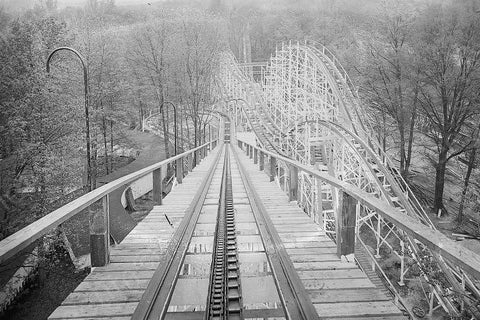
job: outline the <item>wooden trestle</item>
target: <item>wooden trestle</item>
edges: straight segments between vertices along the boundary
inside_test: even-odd
[[[402,313],[382,290],[373,284],[354,262],[342,262],[337,255],[337,245],[294,203],[289,201],[288,197],[267,175],[258,171],[257,165],[236,148],[234,148],[249,180],[277,232],[298,276],[301,280],[320,319],[405,319]],[[107,266],[96,268],[86,278],[51,315],[49,319],[68,319],[125,320],[130,319],[149,283],[180,221],[221,148],[217,147],[163,200],[163,205],[155,207],[120,244],[111,249],[111,261]],[[195,279],[194,272],[183,282],[179,280],[170,304],[181,304],[188,300],[191,305],[205,305],[206,301],[199,298],[207,295],[208,283],[201,279]],[[265,252],[260,236],[244,234],[242,227],[248,229],[251,221],[240,216],[237,220],[242,223],[237,227],[240,263],[244,257],[255,259],[255,252]],[[245,203],[246,194],[240,177],[234,163],[232,176],[234,205],[238,214],[251,211]],[[273,291],[256,281],[250,282],[244,277],[242,291],[245,308],[265,309],[265,302],[259,307],[255,307],[254,294],[248,297],[249,290],[263,290],[263,295]],[[214,176],[210,189],[219,190],[220,179]],[[262,277],[273,274],[268,266],[260,270]],[[209,255],[188,257],[188,252],[186,260],[208,259]],[[205,203],[215,205],[215,196],[207,196]],[[190,319],[202,319],[199,307]],[[166,318],[174,318],[176,309],[172,308]],[[180,272],[185,273],[187,260]],[[186,300],[176,294],[188,295]],[[261,264],[265,266],[268,262],[264,258]],[[190,245],[200,248],[197,242]],[[168,224],[165,214],[173,225]],[[271,300],[276,303],[278,296]],[[189,310],[184,308],[182,314]],[[195,268],[194,264],[187,268]],[[277,295],[277,289],[272,292]]]

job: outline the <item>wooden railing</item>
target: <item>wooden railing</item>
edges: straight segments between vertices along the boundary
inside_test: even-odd
[[[151,173],[153,177],[153,199],[156,204],[162,204],[162,172],[168,164],[176,163],[176,176],[178,183],[181,183],[184,176],[184,160],[187,164],[187,171],[191,171],[206,154],[217,146],[217,140],[213,140],[198,147],[157,163],[113,181],[94,190],[61,207],[6,238],[0,241],[0,263],[4,262],[59,225],[99,200],[102,200],[103,206],[103,210],[99,210],[91,213],[90,219],[90,242],[91,260],[92,266],[103,266],[109,262],[109,196],[112,192],[121,187],[129,184]]]
[[[239,147],[246,152],[248,156],[258,163],[260,170],[265,170],[268,162],[270,180],[274,181],[277,174],[276,166],[278,161],[285,163],[289,169],[288,195],[291,201],[298,199],[298,180],[299,172],[303,172],[330,185],[338,190],[339,198],[337,217],[337,252],[339,256],[352,254],[354,249],[356,206],[357,202],[377,212],[380,216],[394,225],[425,246],[434,253],[439,255],[462,269],[476,279],[480,279],[480,255],[460,245],[440,232],[420,223],[415,219],[404,214],[399,210],[391,206],[386,202],[352,185],[342,181],[327,173],[315,169],[295,161],[237,139]]]

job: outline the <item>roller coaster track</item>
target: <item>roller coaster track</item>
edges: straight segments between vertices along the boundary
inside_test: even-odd
[[[349,183],[384,201],[400,213],[414,218],[420,223],[434,230],[434,225],[391,159],[378,145],[367,113],[361,103],[355,87],[335,55],[325,47],[315,42],[308,42],[304,44],[283,44],[271,58],[264,72],[266,77],[256,84],[237,63],[231,53],[225,53],[222,57],[221,75],[223,86],[222,90],[228,98],[240,98],[248,101],[238,113],[245,114],[244,119],[235,117],[237,130],[251,126],[262,146],[308,165],[315,165],[339,179]],[[472,278],[453,263],[431,251],[406,233],[399,227],[385,221],[374,211],[360,206],[357,223],[357,238],[368,232],[376,237],[376,260],[380,257],[382,247],[388,248],[401,259],[400,283],[402,284],[409,268],[405,263],[406,252],[420,267],[422,275],[430,285],[432,293],[429,298],[451,314],[457,316],[466,310],[475,317],[479,316],[479,310],[472,301],[480,299],[478,280]],[[327,204],[335,210],[335,191],[324,185],[318,185],[306,174],[302,179],[301,192],[305,193],[304,200],[316,192],[322,198],[329,199]],[[438,279],[426,271],[433,266],[433,270],[438,270],[448,285],[440,285]],[[320,209],[323,220],[333,221],[331,210]],[[316,214],[309,203],[300,201],[305,211],[312,215]],[[334,222],[324,225],[327,230],[334,237]],[[287,170],[287,166],[279,162],[278,169]],[[452,296],[451,291],[461,294]],[[364,243],[359,237],[359,243]]]

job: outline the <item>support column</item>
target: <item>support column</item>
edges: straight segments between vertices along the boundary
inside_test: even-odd
[[[256,147],[254,150],[254,158],[253,156],[254,160],[254,164],[257,164],[258,162],[258,150]]]
[[[153,200],[156,205],[161,205],[162,203],[162,194],[163,190],[162,175],[162,169],[161,167],[153,171],[153,187],[152,192]]]
[[[176,175],[177,181],[180,185],[183,181],[183,159],[181,158],[176,160]]]
[[[337,255],[340,257],[345,256],[350,263],[354,261],[355,238],[356,218],[356,208],[357,200],[348,194],[340,190],[339,195],[339,210],[337,222]]]
[[[253,147],[251,146],[249,146],[250,151],[249,152],[249,158],[252,159],[253,157]]]
[[[270,156],[270,180],[271,182],[274,181],[275,177],[276,165],[276,159],[274,157]]]
[[[192,171],[193,167],[193,154],[189,154],[187,157],[187,171],[190,172]]]
[[[293,201],[298,200],[298,168],[294,166],[289,166],[289,201]]]
[[[320,180],[319,179],[315,179],[316,187],[317,205],[314,212],[314,219],[312,219],[320,225],[320,226],[324,226],[323,207],[323,201],[322,184]],[[317,219],[319,220],[315,221],[315,217],[319,217]]]
[[[260,152],[259,157],[259,170],[262,171],[264,170],[264,163],[265,165],[264,160],[265,160],[264,158],[264,154],[261,150]]]
[[[103,210],[97,211],[93,211],[91,208],[90,217],[90,247],[91,263],[92,267],[99,267],[107,265],[109,262],[109,246],[110,242],[109,235],[109,195],[107,195],[102,198]]]

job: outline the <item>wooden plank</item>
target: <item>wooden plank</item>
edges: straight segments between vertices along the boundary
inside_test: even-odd
[[[359,279],[353,278],[355,279],[302,279],[303,284],[307,290],[332,289],[343,289],[372,288],[376,288],[374,284],[367,278],[363,278]]]
[[[328,270],[318,270],[298,271],[299,277],[302,279],[344,279],[361,278],[365,278],[365,275],[360,269],[356,268],[357,269],[350,269]]]
[[[98,272],[94,272],[87,276],[84,280],[85,281],[110,280],[118,280],[141,279],[150,279],[155,271],[151,270],[136,270],[134,271],[116,271]]]
[[[318,304],[314,304],[315,308],[319,314],[325,317],[335,317],[344,319],[346,317],[358,316],[397,315],[401,315],[399,309],[395,307],[392,302],[388,301],[377,301],[373,302],[354,302],[338,303]]]
[[[358,288],[356,289],[339,289],[327,290],[323,289],[319,290],[308,290],[311,299],[313,303],[327,303],[348,302],[383,301],[390,301],[389,297],[379,290],[375,288],[364,288],[360,289]]]
[[[160,262],[162,258],[162,255],[116,255],[111,257],[111,262],[114,263],[119,263],[138,262]]]
[[[127,256],[136,255],[158,255],[164,251],[164,249],[162,248],[140,248],[136,249],[126,248],[119,248],[117,249],[112,251],[111,256],[118,256],[129,255]]]
[[[383,316],[375,315],[376,316],[364,317],[341,317],[341,320],[389,320],[406,320],[409,318],[402,315],[387,315]],[[323,320],[337,320],[340,318],[336,317],[338,318],[323,318]]]
[[[131,320],[131,317],[129,316],[125,317],[97,317],[93,318],[91,317],[85,318],[86,317],[77,318],[73,318],[76,320]],[[72,319],[70,318],[63,318],[64,320],[68,319]]]
[[[112,263],[105,267],[101,267],[97,268],[94,269],[94,272],[100,272],[121,271],[126,271],[147,270],[155,270],[158,266],[159,262],[147,262],[143,263]]]
[[[334,243],[330,241],[331,242],[322,242],[324,243],[310,241],[300,242],[292,242],[294,241],[287,242],[283,242],[285,248],[290,249],[299,248],[297,249],[304,248],[332,248],[334,249],[336,247]]]
[[[130,290],[143,290],[147,287],[149,280],[141,279],[137,280],[118,280],[96,281],[84,281],[76,288],[75,292],[98,291],[107,291]]]
[[[319,246],[323,242],[327,242],[332,243],[332,240],[329,239],[325,237],[321,237],[315,236],[311,237],[307,236],[303,236],[302,234],[289,234],[281,233],[280,236],[283,242],[303,242],[318,241]],[[326,245],[325,247],[331,247],[327,245]]]
[[[322,247],[318,247],[316,248],[296,248],[286,249],[290,256],[291,255],[321,255],[328,254],[326,255],[332,254],[336,252],[336,249],[331,247],[325,247],[327,248]]]
[[[131,316],[137,304],[136,302],[129,302],[131,303],[107,304],[94,304],[90,305],[74,306],[61,306],[58,308],[50,315],[49,320],[60,319],[78,318],[82,318],[95,317],[95,318],[102,317],[114,316],[118,317],[127,316]]]
[[[160,243],[122,243],[118,245],[117,245],[114,250],[119,249],[151,249],[162,248],[166,247],[164,244]]]
[[[62,306],[71,305],[100,304],[117,303],[139,302],[143,294],[144,290],[123,290],[121,291],[112,291],[90,292],[74,292],[69,295],[62,304]]]

